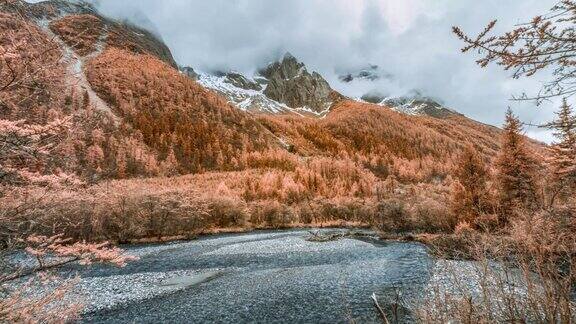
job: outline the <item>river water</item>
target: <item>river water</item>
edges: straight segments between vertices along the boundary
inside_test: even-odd
[[[405,306],[416,302],[429,285],[436,261],[429,255],[426,247],[416,243],[381,242],[376,240],[346,238],[322,243],[308,241],[310,234],[304,229],[290,231],[256,232],[248,234],[207,236],[194,241],[157,245],[127,247],[128,252],[141,258],[122,269],[101,266],[80,270],[81,280],[74,297],[88,305],[83,321],[87,323],[348,323],[381,323],[371,298],[373,292],[377,295],[383,308],[389,310],[399,294]],[[410,313],[400,306],[399,312],[407,322],[411,321]]]

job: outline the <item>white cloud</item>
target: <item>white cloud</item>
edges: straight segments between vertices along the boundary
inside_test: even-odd
[[[419,16],[423,13],[426,3],[420,0],[405,0],[403,1],[375,1],[380,10],[380,13],[384,18],[390,31],[395,35],[400,35],[410,28]]]

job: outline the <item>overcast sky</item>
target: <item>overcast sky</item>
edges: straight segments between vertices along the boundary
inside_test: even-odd
[[[460,53],[461,43],[451,32],[451,26],[458,25],[471,34],[477,34],[491,19],[499,19],[498,30],[508,30],[515,24],[529,20],[533,16],[544,13],[553,6],[557,0],[300,0],[99,0],[101,11],[115,17],[147,17],[170,48],[180,65],[188,65],[200,70],[231,69],[249,73],[288,51],[324,76],[334,88],[349,96],[356,97],[375,89],[391,95],[401,95],[413,89],[417,89],[476,120],[501,126],[506,107],[511,106],[526,123],[539,123],[553,117],[554,103],[538,107],[528,103],[516,103],[509,100],[513,94],[536,92],[546,75],[537,75],[529,80],[512,80],[509,73],[496,66],[481,70],[475,63],[476,55]],[[337,73],[367,65],[375,64],[395,77],[376,83],[344,84],[338,81]],[[527,128],[527,135],[550,142],[549,134],[536,128]]]

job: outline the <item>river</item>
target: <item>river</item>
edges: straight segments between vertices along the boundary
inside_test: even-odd
[[[74,297],[82,299],[87,307],[83,320],[87,323],[289,323],[381,323],[371,298],[373,292],[377,295],[383,308],[389,309],[399,292],[404,304],[416,303],[429,284],[436,261],[430,256],[425,246],[415,243],[384,242],[368,238],[347,238],[326,242],[309,242],[310,234],[306,229],[285,231],[257,232],[245,234],[206,236],[195,241],[125,247],[129,253],[141,258],[120,269],[104,266],[79,269],[81,280]],[[399,307],[404,321],[411,321],[410,313]]]

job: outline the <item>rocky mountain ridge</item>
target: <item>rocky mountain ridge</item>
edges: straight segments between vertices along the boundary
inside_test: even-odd
[[[328,83],[319,73],[315,72],[309,73],[306,66],[288,52],[281,61],[273,63],[263,70],[258,73],[268,80],[264,94],[270,98],[294,108],[306,108],[316,113],[323,114],[329,110],[334,101],[333,96],[334,92]]]
[[[357,70],[340,73],[339,80],[345,84],[351,84],[356,83],[372,89],[357,99],[359,101],[379,105],[405,114],[419,116],[428,116],[438,118],[445,118],[461,114],[447,107],[438,100],[423,94],[418,90],[413,90],[401,96],[390,96],[388,90],[382,87],[381,80],[393,81],[394,77],[378,66],[371,64]]]
[[[391,79],[392,77],[390,74],[383,72],[379,66],[372,64],[367,65],[367,66],[354,71],[348,71],[339,73],[339,80],[346,83],[350,83],[356,81],[376,81],[382,79]]]
[[[419,115],[428,116],[438,118],[445,118],[458,115],[462,116],[463,115],[445,106],[434,98],[427,97],[416,91],[413,91],[404,96],[397,97],[382,95],[381,93],[373,91],[366,94],[359,99],[361,101],[387,107],[391,109],[405,114],[418,116]]]
[[[291,114],[322,117],[329,113],[333,104],[347,97],[332,89],[329,83],[317,72],[308,72],[306,66],[288,52],[281,60],[271,63],[265,68],[258,70],[251,78],[237,71],[200,73],[189,67],[181,67],[180,72],[197,81],[205,87],[214,90],[228,99],[230,103],[245,111],[270,114]],[[404,96],[396,97],[384,95],[381,91],[373,90],[354,100],[378,105],[409,115],[445,118],[461,114],[445,106],[435,99],[423,95],[417,91],[412,91]],[[374,83],[383,79],[391,80],[393,77],[375,65],[369,65],[365,68],[340,75],[339,80],[344,83],[363,82]]]
[[[284,113],[300,115],[325,116],[333,104],[344,97],[331,88],[327,81],[317,72],[309,73],[304,63],[300,62],[288,52],[281,60],[272,63],[256,72],[254,76],[248,77],[238,72],[232,71],[227,72],[197,73],[193,68],[187,67],[180,68],[182,73],[196,80],[202,85],[223,95],[231,102],[243,110],[275,114]]]

